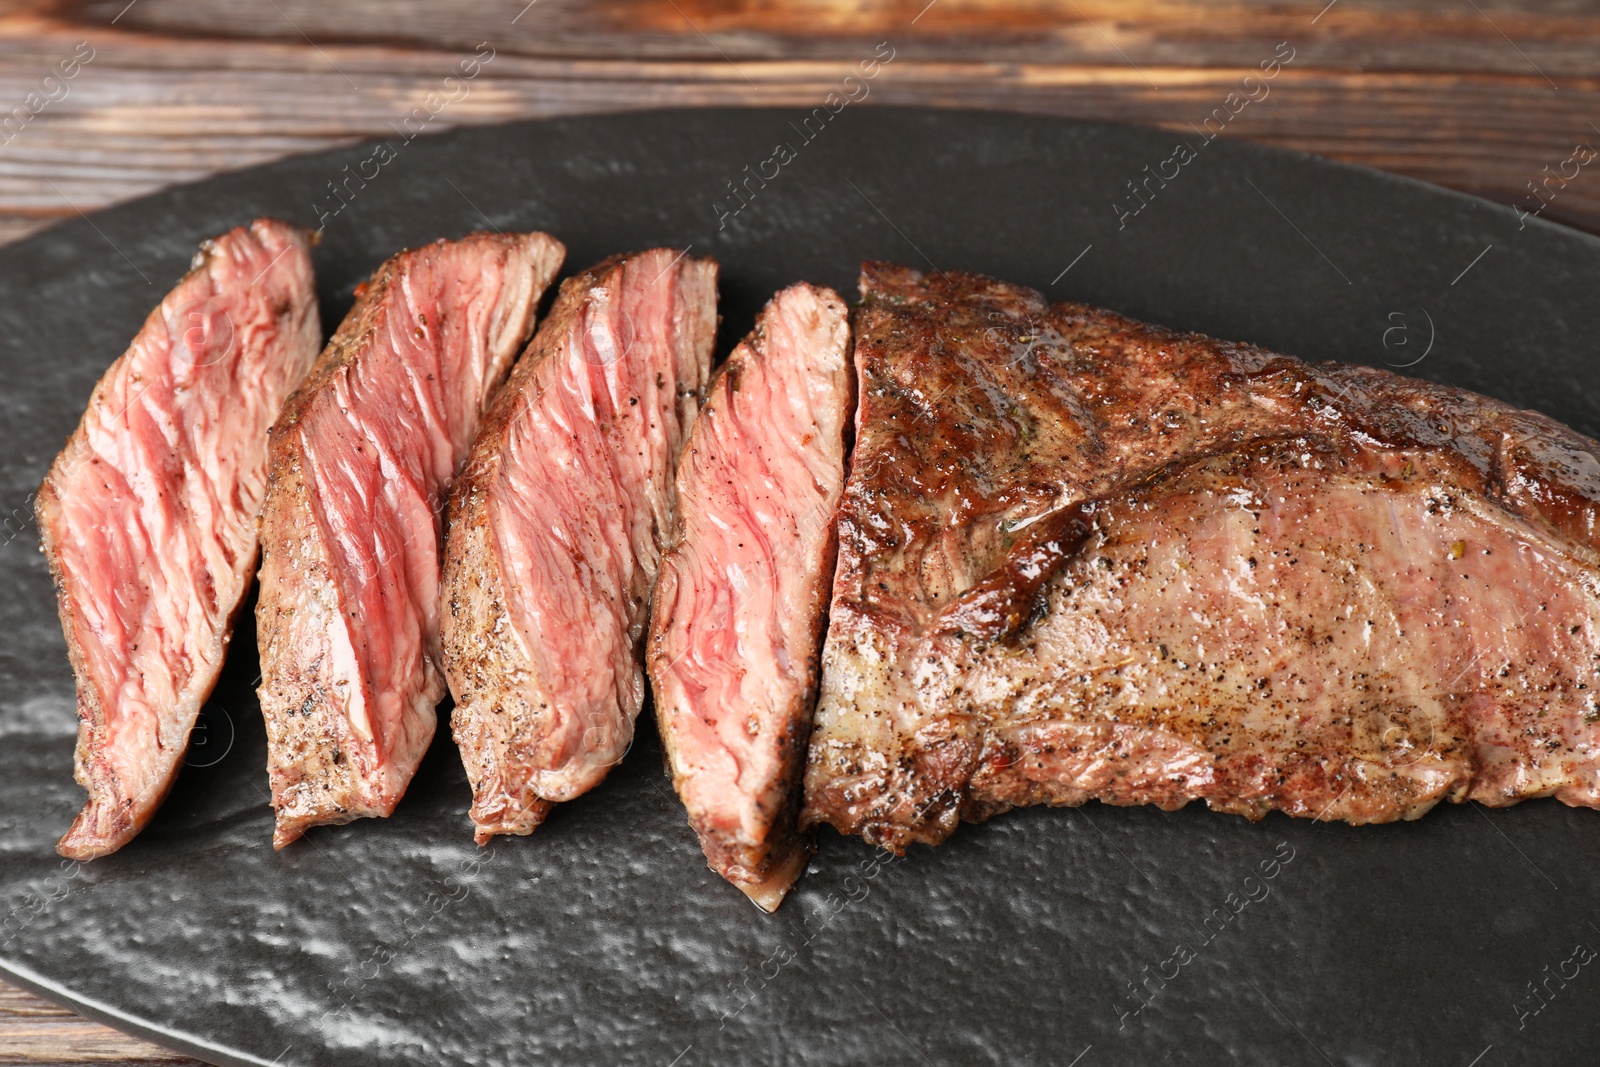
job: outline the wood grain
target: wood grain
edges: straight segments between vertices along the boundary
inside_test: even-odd
[[[659,106],[817,103],[883,41],[895,55],[872,83],[868,102],[998,108],[1155,124],[1182,131],[1203,121],[1283,41],[1295,52],[1268,95],[1227,125],[1224,133],[1402,173],[1505,203],[1535,206],[1529,189],[1582,143],[1600,144],[1600,7],[1586,0],[849,0],[282,0],[246,4],[221,0],[17,0],[0,6],[0,243],[56,220],[226,169],[384,135],[424,102],[463,57],[487,45],[494,53],[465,97],[434,116],[427,129],[541,116]],[[192,1064],[0,985],[0,1064]],[[1543,215],[1600,233],[1600,167],[1592,167],[1559,190]],[[69,80],[45,81],[80,47],[93,52]]]
[[[64,1009],[58,1008],[13,987],[0,983],[0,1065],[93,1064],[105,1067],[194,1067],[198,1061],[170,1053],[101,1025],[89,1022]]]
[[[34,2],[0,13],[0,110],[21,104],[55,63],[83,41],[95,54],[65,90],[0,148],[0,236],[218,171],[385,134],[441,84],[457,60],[485,44],[495,52],[466,97],[438,114],[428,127],[652,106],[819,102],[880,41],[889,41],[896,57],[873,82],[868,102],[1000,108],[1158,124],[1180,131],[1203,120],[1282,41],[1296,53],[1263,102],[1246,110],[1224,133],[1395,171],[1504,202],[1536,205],[1528,188],[1584,141],[1600,142],[1590,116],[1600,116],[1599,15],[1591,4],[1548,0],[1469,4],[1340,0],[1304,4],[1241,0],[1163,4],[1112,0],[803,1],[783,6],[749,0],[535,0],[370,0],[341,4],[302,0],[244,5],[208,0],[101,0],[74,4]],[[1544,216],[1600,232],[1600,174],[1583,171],[1548,206]]]

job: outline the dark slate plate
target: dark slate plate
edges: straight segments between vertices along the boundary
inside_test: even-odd
[[[1600,431],[1600,241],[1438,189],[1321,160],[1219,140],[1177,167],[1175,133],[1010,115],[848,108],[806,142],[801,112],[665,112],[533,123],[391,142],[392,159],[377,167],[372,146],[293,160],[161,193],[0,250],[4,545],[0,629],[0,967],[41,994],[221,1064],[1078,1064],[1496,1064],[1585,1061],[1599,1036],[1600,815],[1541,801],[1505,811],[1449,807],[1408,825],[1366,828],[1146,809],[1029,810],[964,829],[946,846],[888,862],[859,842],[827,834],[808,875],[776,916],[766,917],[706,870],[645,728],[628,760],[601,789],[562,809],[536,836],[474,848],[465,817],[468,793],[445,730],[394,818],[314,833],[282,854],[272,852],[251,631],[243,632],[175,792],[150,830],[116,856],[78,867],[51,851],[82,797],[70,778],[74,726],[70,674],[28,508],[31,493],[96,381],[204,237],[265,212],[327,227],[317,258],[328,325],[347,309],[355,283],[398,247],[486,226],[547,229],[568,243],[574,268],[618,250],[670,243],[724,263],[725,348],[774,289],[801,277],[851,291],[856,261],[869,256],[983,271],[1161,322],[1309,356],[1394,365],[1542,410],[1592,435]],[[755,179],[782,142],[796,157]],[[748,181],[747,204],[734,215],[733,181]]]

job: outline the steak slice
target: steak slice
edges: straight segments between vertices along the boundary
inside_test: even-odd
[[[199,712],[217,681],[237,610],[251,582],[257,555],[256,523],[265,490],[269,426],[316,356],[321,339],[307,230],[262,218],[203,244],[190,271],[150,315],[130,346],[98,382],[77,430],[54,462],[34,502],[42,543],[56,585],[63,628],[76,681],[79,724],[75,778],[89,792],[89,800],[57,847],[63,856],[85,861],[117,850],[145,827],[173,783]]]
[[[693,426],[676,476],[680,539],[663,560],[653,603],[648,655],[658,723],[673,778],[711,866],[767,911],[774,911],[802,869],[811,849],[798,828],[801,777],[817,692],[818,665],[834,561],[834,521],[844,481],[852,385],[846,307],[834,291],[798,284],[776,295],[712,382],[706,405]]]
[[[572,799],[596,785],[626,752],[645,693],[641,646],[661,549],[673,526],[673,469],[707,383],[716,322],[716,264],[662,249],[610,259],[564,282],[552,311],[493,407],[452,496],[444,572],[443,663],[456,704],[451,725],[475,794],[471,814],[480,844],[495,834],[531,834],[555,803]]]
[[[1443,799],[1499,805],[1551,794],[1571,805],[1599,806],[1600,445],[1548,419],[1474,394],[1350,365],[1305,363],[1251,347],[1168,331],[973,275],[923,276],[903,268],[868,264],[857,328],[859,435],[841,510],[839,561],[807,776],[805,823],[825,822],[894,850],[947,837],[957,825],[1024,804],[1151,803],[1173,809],[1193,799],[1256,819],[1270,810],[1363,823],[1416,817]]]
[[[270,482],[262,520],[263,562],[257,616],[262,669],[260,696],[267,727],[276,847],[283,847],[315,825],[390,814],[435,733],[435,707],[446,690],[438,666],[441,513],[445,496],[493,394],[532,331],[537,305],[565,256],[561,243],[543,234],[479,234],[400,253],[378,269],[273,430]]]

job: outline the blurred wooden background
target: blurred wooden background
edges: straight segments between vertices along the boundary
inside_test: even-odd
[[[945,0],[355,0],[77,0],[11,0],[0,17],[0,118],[35,90],[52,65],[86,41],[94,59],[0,148],[0,237],[20,235],[51,220],[205,174],[378,135],[420,103],[459,58],[486,41],[495,53],[465,99],[447,107],[429,127],[574,112],[687,104],[815,103],[879,41],[891,41],[897,57],[872,84],[871,102],[1005,108],[1186,127],[1203,119],[1278,42],[1289,41],[1296,58],[1272,84],[1270,103],[1250,106],[1225,133],[1395,171],[1505,202],[1534,202],[1526,187],[1583,141],[1600,139],[1600,6],[1590,0]],[[1600,175],[1583,174],[1557,196],[1545,215],[1600,232]]]
[[[1398,172],[1509,204],[1537,207],[1531,188],[1583,144],[1600,145],[1600,4],[1587,0],[845,0],[550,0],[12,0],[0,3],[0,240],[14,239],[61,218],[219,171],[389,133],[467,54],[494,49],[467,96],[441,111],[428,128],[568,113],[694,104],[815,104],[883,40],[896,55],[873,82],[869,102],[1011,109],[1184,128],[1200,122],[1283,41],[1295,52],[1268,95],[1228,124],[1224,133]],[[0,1064],[189,1064],[0,985]],[[1600,234],[1600,167],[1590,166],[1559,188],[1543,215]],[[93,54],[69,79],[46,80],[64,59]]]

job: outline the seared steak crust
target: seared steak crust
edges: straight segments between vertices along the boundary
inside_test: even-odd
[[[401,253],[390,260],[361,288],[355,305],[273,430],[271,479],[262,519],[263,565],[257,615],[263,677],[259,691],[267,726],[277,847],[290,843],[311,826],[391,813],[435,732],[435,706],[446,690],[438,666],[439,572],[442,502],[492,396],[531,332],[539,298],[555,276],[565,249],[546,234],[476,234]]]
[[[572,799],[596,785],[628,749],[645,694],[641,654],[650,594],[673,519],[672,478],[680,448],[707,386],[716,321],[716,264],[665,249],[612,258],[564,282],[554,306],[487,417],[452,496],[443,577],[443,664],[456,705],[451,726],[475,793],[471,813],[480,844],[497,834],[531,834],[555,803]]]
[[[711,867],[768,911],[775,909],[803,867],[811,847],[798,828],[801,776],[816,696],[819,656],[834,559],[833,524],[844,479],[852,376],[849,366],[847,312],[836,293],[800,283],[776,295],[758,319],[754,333],[735,349],[717,375],[683,452],[677,479],[680,539],[663,560],[653,604],[648,658],[658,721],[673,778]]]
[[[1548,419],[1469,393],[1352,365],[1305,363],[1256,348],[1162,329],[983,278],[867,264],[857,325],[858,439],[841,511],[838,567],[806,782],[806,823],[825,822],[897,851],[1018,804],[1153,803],[1172,809],[1194,799],[1254,818],[1271,809],[1360,823],[1415,817],[1443,799],[1500,805],[1537,795],[1600,807],[1596,693],[1600,688],[1600,445]]]
[[[236,611],[250,584],[257,556],[256,522],[265,490],[269,426],[314,359],[321,339],[307,231],[266,218],[203,244],[191,270],[151,314],[130,347],[98,383],[77,431],[54,463],[34,501],[42,540],[57,587],[61,617],[76,681],[80,724],[75,774],[90,800],[57,847],[63,855],[84,861],[117,850],[146,825],[174,780],[198,714],[220,672]]]

